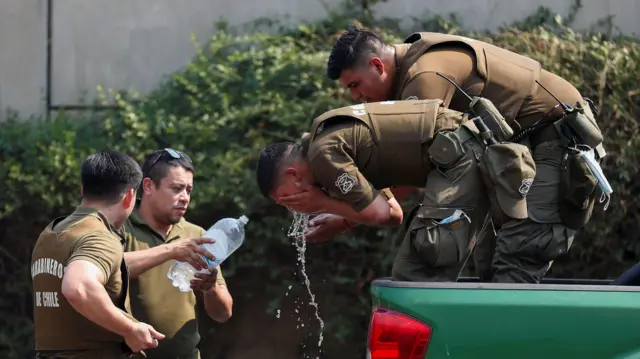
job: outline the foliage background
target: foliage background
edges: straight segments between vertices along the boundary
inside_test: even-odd
[[[205,358],[252,358],[247,348],[253,346],[262,358],[316,357],[317,327],[296,261],[296,250],[285,234],[293,218],[283,209],[261,198],[253,177],[256,156],[262,147],[274,141],[296,140],[313,118],[328,109],[352,103],[347,93],[324,75],[324,65],[333,40],[346,25],[356,22],[372,28],[390,41],[401,42],[410,32],[400,30],[395,19],[372,19],[368,2],[350,2],[339,16],[335,14],[322,22],[287,29],[268,19],[260,22],[245,36],[223,25],[186,68],[165,78],[155,91],[145,95],[104,91],[104,102],[113,101],[120,107],[108,112],[87,114],[59,113],[49,121],[15,115],[0,125],[0,182],[4,184],[0,199],[0,352],[5,359],[24,358],[31,354],[33,329],[29,269],[30,254],[39,232],[53,217],[70,212],[79,200],[78,166],[87,154],[107,147],[127,152],[140,161],[152,150],[169,146],[188,152],[197,166],[196,187],[188,219],[206,228],[221,217],[245,214],[250,217],[246,244],[224,264],[224,272],[236,301],[233,320],[221,326],[203,321]],[[543,8],[537,13],[494,34],[472,33],[464,30],[453,16],[416,19],[411,30],[439,31],[475,37],[533,57],[547,69],[566,78],[598,105],[608,154],[603,167],[614,189],[610,208],[604,214],[601,209],[587,227],[580,232],[569,255],[553,265],[550,275],[573,278],[614,278],[638,260],[640,245],[634,234],[639,233],[638,118],[640,111],[640,47],[637,40],[611,36],[611,28],[603,32],[576,33],[569,28],[571,18],[565,20]],[[368,288],[371,279],[389,275],[396,248],[390,229],[359,229],[332,242],[307,248],[307,270],[325,325],[322,357],[363,357],[370,306]],[[282,310],[283,320],[275,319],[276,308]],[[465,274],[474,275],[470,266]]]

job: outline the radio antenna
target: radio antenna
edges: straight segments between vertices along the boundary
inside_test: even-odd
[[[471,103],[473,100],[469,95],[458,86],[455,82],[444,75],[438,72],[435,73],[449,82],[456,87],[457,91],[458,90],[468,98]]]
[[[566,105],[563,103],[552,93],[537,80],[534,81],[551,96],[556,100],[565,111],[568,109]]]

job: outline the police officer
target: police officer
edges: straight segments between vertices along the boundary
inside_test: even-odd
[[[33,283],[35,334],[35,349],[39,358],[122,358],[145,349],[155,347],[164,336],[152,327],[133,318],[129,312],[127,268],[123,259],[122,237],[116,231],[130,214],[135,203],[135,194],[142,177],[138,164],[129,156],[113,151],[105,151],[88,156],[81,167],[82,201],[72,214],[55,219],[46,227],[37,240],[32,254],[31,273]]]
[[[202,304],[209,317],[218,322],[225,322],[231,317],[233,302],[220,267],[208,267],[201,256],[214,260],[213,255],[200,246],[206,243],[213,243],[215,239],[201,238],[205,233],[204,229],[186,220],[184,216],[189,206],[193,186],[194,166],[189,157],[181,151],[169,148],[152,152],[142,165],[143,176],[140,201],[123,227],[126,240],[124,257],[131,274],[131,308],[139,319],[149,323],[167,336],[156,348],[146,351],[147,359],[196,359],[201,357],[197,346],[200,340],[197,303]],[[208,269],[208,273],[196,273],[192,286],[193,291],[183,292],[174,287],[166,274],[175,260],[187,262],[199,270]]]
[[[263,195],[296,211],[308,213],[324,213],[359,224],[374,226],[387,225],[396,226],[402,224],[402,211],[395,199],[380,191],[391,186],[427,187],[420,209],[410,223],[404,248],[406,256],[393,264],[400,276],[408,280],[437,281],[455,281],[475,245],[477,236],[488,214],[488,198],[482,178],[485,169],[492,166],[509,173],[509,177],[490,190],[497,192],[511,216],[520,217],[526,212],[526,200],[517,190],[523,180],[532,179],[535,174],[532,160],[524,146],[513,144],[494,144],[488,147],[477,126],[466,114],[444,108],[441,100],[419,100],[421,101],[379,102],[341,108],[327,112],[314,120],[310,133],[304,136],[301,144],[282,143],[269,146],[262,151],[256,171],[258,185]]]
[[[441,99],[446,107],[460,111],[470,110],[471,96],[481,96],[492,102],[503,122],[493,128],[500,140],[522,143],[529,148],[536,163],[537,174],[533,183],[522,183],[523,189],[529,189],[527,199],[528,215],[524,220],[503,215],[499,209],[494,210],[493,223],[498,227],[497,234],[487,230],[475,256],[481,279],[499,282],[539,282],[556,258],[569,250],[577,229],[586,224],[591,213],[580,206],[566,206],[575,199],[561,197],[562,184],[566,185],[567,192],[582,185],[572,179],[562,182],[563,158],[567,152],[566,140],[557,130],[556,121],[565,121],[602,157],[604,153],[601,134],[589,105],[571,83],[542,68],[537,61],[484,42],[464,37],[437,33],[414,33],[401,44],[387,44],[375,34],[367,30],[350,27],[336,42],[327,62],[327,77],[337,79],[349,89],[354,100],[372,101],[418,99]],[[565,113],[559,102],[570,105],[581,105],[580,121],[563,120]],[[454,84],[459,85],[463,91],[457,90]]]

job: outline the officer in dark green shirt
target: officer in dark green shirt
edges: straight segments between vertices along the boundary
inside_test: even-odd
[[[194,167],[189,157],[182,152],[171,149],[165,149],[151,153],[142,166],[143,178],[140,200],[130,218],[123,226],[126,240],[124,257],[130,269],[131,279],[131,308],[134,313],[166,334],[166,338],[156,349],[146,351],[148,359],[195,359],[201,357],[197,345],[200,340],[198,328],[197,301],[202,301],[209,317],[218,322],[224,322],[232,316],[232,298],[228,290],[220,268],[209,268],[210,274],[195,274],[199,278],[192,282],[192,292],[182,292],[173,286],[166,274],[174,260],[188,262],[197,269],[208,268],[200,255],[213,259],[211,254],[198,245],[205,243],[212,243],[212,239],[203,238],[204,229],[185,220],[184,216],[189,205],[193,184]]]

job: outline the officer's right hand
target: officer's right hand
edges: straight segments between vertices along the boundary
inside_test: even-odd
[[[307,227],[304,238],[306,242],[310,242],[314,243],[325,242],[329,240],[333,237],[349,230],[350,228],[343,217],[332,214],[321,214],[310,220]]]
[[[137,353],[144,349],[155,348],[158,346],[158,340],[164,339],[165,335],[158,332],[151,326],[145,323],[138,322],[133,325],[131,331],[124,338],[127,345],[133,353]]]
[[[215,258],[212,254],[200,246],[201,245],[207,243],[214,243],[216,240],[209,238],[193,238],[189,239],[182,239],[168,244],[171,248],[171,255],[172,259],[188,263],[197,270],[200,270],[208,268],[208,266],[201,256],[203,256],[213,261]]]

